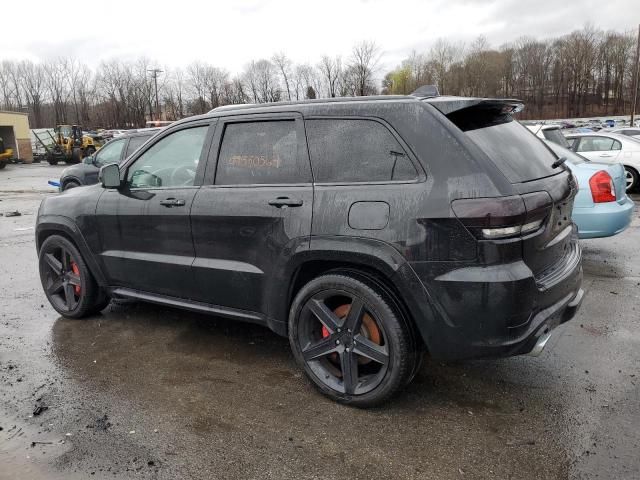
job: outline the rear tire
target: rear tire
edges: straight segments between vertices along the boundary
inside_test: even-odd
[[[640,176],[636,170],[631,167],[624,166],[625,171],[626,187],[626,193],[630,193],[635,190],[639,184]]]
[[[52,166],[54,166],[58,164],[58,160],[56,159],[48,159],[47,162]]]
[[[384,403],[408,383],[414,373],[417,360],[410,331],[401,315],[391,306],[393,302],[379,288],[346,274],[328,274],[316,278],[305,285],[296,296],[291,307],[289,317],[289,340],[296,361],[319,391],[337,402],[363,408],[375,406]]]
[[[60,314],[68,318],[83,318],[104,309],[108,303],[108,297],[100,289],[80,253],[74,244],[66,238],[58,235],[52,235],[43,242],[39,252],[39,267],[41,282],[47,298],[55,310]]]

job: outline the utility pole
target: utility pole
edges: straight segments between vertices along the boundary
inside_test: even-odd
[[[155,89],[155,96],[156,110],[157,120],[161,120],[161,114],[159,104],[157,79],[158,73],[163,73],[163,70],[157,69],[151,69],[147,71],[150,72],[154,81]],[[151,112],[151,120],[153,120],[153,112]]]
[[[633,82],[633,89],[631,114],[630,123],[633,128],[634,124],[634,121],[636,109],[638,90],[638,84],[640,73],[640,24],[638,30],[637,47],[635,61],[635,70]]]

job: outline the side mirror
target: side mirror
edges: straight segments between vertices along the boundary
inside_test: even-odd
[[[99,172],[99,179],[104,189],[105,188],[119,188],[121,184],[120,179],[120,172],[118,164],[109,164],[102,167]]]
[[[83,163],[90,165],[92,165],[94,162],[94,157],[93,155],[89,155],[83,159]]]

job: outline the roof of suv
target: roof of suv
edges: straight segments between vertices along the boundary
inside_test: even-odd
[[[268,111],[278,107],[295,106],[304,106],[329,104],[348,104],[353,103],[358,104],[384,102],[414,102],[425,101],[433,105],[445,115],[457,110],[481,104],[486,104],[490,106],[508,106],[512,108],[514,113],[523,109],[523,102],[517,99],[485,98],[446,96],[432,96],[426,97],[410,95],[379,95],[375,96],[343,97],[312,99],[256,104],[225,105],[211,110],[208,115],[224,114],[236,111],[254,110],[259,111],[264,110]]]

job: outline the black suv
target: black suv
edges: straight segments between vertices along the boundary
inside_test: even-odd
[[[165,129],[121,165],[111,164],[101,169],[101,185],[72,190],[42,201],[36,229],[41,281],[52,306],[65,317],[80,318],[105,308],[111,296],[137,299],[265,325],[282,336],[288,335],[297,362],[323,394],[345,403],[364,407],[382,402],[413,379],[425,351],[436,360],[508,356],[540,351],[553,328],[573,317],[583,297],[581,255],[571,214],[576,185],[560,159],[511,115],[523,107],[517,100],[440,97],[385,96],[218,108],[206,115],[186,119]]]
[[[135,150],[141,146],[156,133],[161,129],[159,128],[150,128],[124,134],[111,140],[93,155],[85,157],[81,163],[66,168],[62,171],[60,179],[60,190],[66,190],[80,186],[98,183],[98,176],[100,168],[105,165],[112,163],[120,163],[131,155]]]

